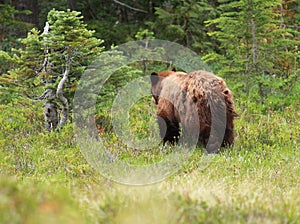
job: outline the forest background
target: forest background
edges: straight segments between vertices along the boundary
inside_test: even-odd
[[[210,0],[190,1],[174,0],[165,1],[147,0],[113,0],[109,1],[95,0],[55,0],[50,2],[42,0],[0,0],[0,149],[0,203],[1,223],[53,223],[63,221],[73,223],[142,223],[194,223],[297,223],[300,218],[299,177],[300,115],[299,111],[300,83],[300,2],[295,0]],[[160,39],[177,43],[196,52],[214,73],[225,79],[234,96],[239,117],[236,121],[236,140],[234,146],[221,152],[205,170],[200,170],[198,162],[202,155],[202,150],[196,151],[178,174],[156,185],[139,188],[120,185],[104,178],[86,162],[75,141],[72,122],[72,98],[78,81],[89,63],[115,46],[131,41],[144,39]],[[152,72],[170,68],[172,64],[146,62],[125,66],[113,75],[99,94],[96,115],[99,135],[107,139],[106,143],[120,159],[136,164],[150,164],[164,157],[156,151],[133,154],[125,150],[120,150],[121,146],[111,126],[109,110],[119,89],[134,78],[146,76]],[[47,133],[44,123],[43,111],[46,103],[39,97],[48,89],[57,88],[69,61],[70,71],[63,93],[68,102],[69,119],[62,123],[64,127],[58,132]],[[139,139],[149,136],[148,123],[155,119],[155,107],[149,97],[134,105],[130,112],[130,129]],[[47,43],[49,57],[55,66],[47,73],[43,66],[45,59],[45,42],[43,31],[46,21],[50,22],[50,34],[56,41]],[[64,30],[78,32],[78,39],[68,37]],[[60,101],[62,107],[57,111],[63,114],[66,105]],[[122,56],[116,53],[116,58],[122,60]]]

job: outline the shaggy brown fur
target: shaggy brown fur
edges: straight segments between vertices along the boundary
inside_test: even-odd
[[[151,73],[151,82],[152,86],[151,91],[157,105],[157,114],[160,133],[164,143],[168,141],[172,143],[178,142],[180,135],[180,129],[179,124],[180,122],[185,136],[190,136],[198,138],[198,142],[203,143],[209,153],[214,153],[218,152],[220,146],[231,145],[234,139],[233,131],[234,127],[233,120],[237,115],[234,109],[233,99],[232,94],[223,79],[209,72],[200,70],[189,73],[178,72],[174,69],[171,71],[155,73]]]

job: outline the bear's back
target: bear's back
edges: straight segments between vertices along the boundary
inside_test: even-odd
[[[194,101],[201,99],[205,100],[206,96],[224,93],[231,94],[231,93],[223,79],[219,77],[214,75],[213,73],[201,70],[197,70],[189,73],[183,73],[177,72],[173,74],[166,77],[162,82],[162,86],[164,86],[163,90],[161,94],[167,96],[172,93],[173,94],[172,98],[176,97],[183,98],[179,95],[185,95],[186,92]]]

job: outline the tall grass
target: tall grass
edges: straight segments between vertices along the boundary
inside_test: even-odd
[[[88,164],[77,145],[72,126],[69,125],[58,133],[45,134],[43,130],[42,110],[41,105],[18,99],[9,105],[0,105],[0,171],[1,175],[0,186],[0,223],[167,223],[298,223],[300,219],[300,198],[299,194],[300,158],[299,154],[300,140],[300,115],[297,103],[278,111],[268,110],[262,113],[257,113],[247,106],[237,103],[237,109],[240,115],[236,122],[236,140],[234,146],[224,150],[214,158],[207,168],[203,170],[199,160],[203,152],[199,147],[177,174],[157,184],[141,187],[135,187],[118,184],[103,177]],[[128,149],[118,158],[132,163],[141,164],[155,161],[162,155],[155,152],[133,153]],[[140,107],[133,107],[131,113],[135,114],[130,121],[133,132],[141,133],[141,137],[147,136],[148,125],[146,127],[147,110],[138,111]],[[118,151],[118,140],[112,132],[105,133],[108,143]],[[138,130],[143,128],[144,132]]]

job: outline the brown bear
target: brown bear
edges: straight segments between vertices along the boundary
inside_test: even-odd
[[[179,72],[178,73],[175,68],[170,71],[158,72],[153,72],[150,77],[151,81],[151,92],[157,106],[157,116],[160,133],[163,143],[169,142],[173,144],[178,142],[181,137],[181,130],[185,138],[182,142],[189,143],[189,137],[196,139],[198,143],[203,143],[206,148],[208,153],[218,153],[221,146],[232,145],[234,138],[234,126],[233,121],[237,114],[234,108],[233,97],[224,80],[207,71],[200,70],[189,73]]]

